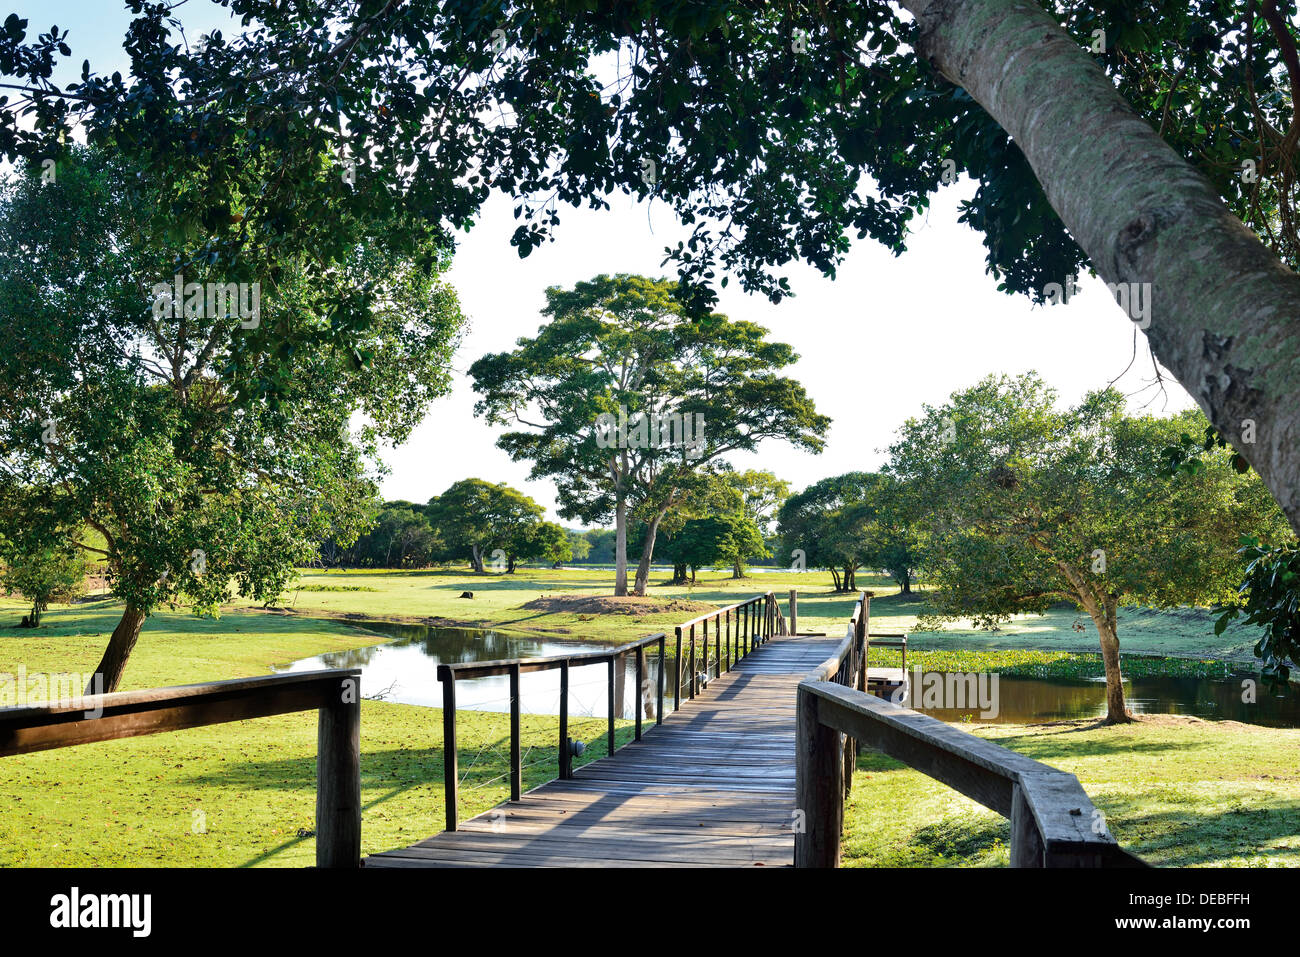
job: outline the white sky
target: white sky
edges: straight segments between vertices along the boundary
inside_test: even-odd
[[[956,222],[958,202],[974,188],[964,180],[940,193],[899,259],[871,241],[857,241],[833,282],[802,266],[787,271],[796,295],[778,306],[740,292],[735,282],[721,292],[720,312],[766,325],[774,339],[792,344],[801,359],[785,372],[805,384],[819,411],[833,419],[824,453],[814,457],[770,441],[755,455],[733,457],[734,466],[768,468],[799,489],[825,476],[878,467],[897,427],[926,403],[935,403],[991,373],[1037,370],[1069,402],[1119,376],[1132,356],[1133,324],[1096,280],[1084,280],[1069,306],[1033,307],[1026,299],[1000,294],[986,273],[979,234]],[[660,267],[664,247],[686,236],[668,208],[615,197],[611,212],[562,209],[558,238],[521,261],[508,241],[515,224],[508,198],[494,196],[475,229],[461,240],[450,276],[472,325],[457,356],[451,395],[437,401],[409,442],[385,455],[392,472],[382,486],[383,496],[423,502],[460,478],[474,476],[520,487],[554,513],[554,490],[549,481],[528,482],[528,463],[513,463],[494,443],[501,430],[473,417],[474,396],[465,370],[482,354],[510,349],[518,337],[536,334],[547,285],[569,286],[605,271],[673,275],[673,266]],[[61,80],[73,79],[85,57],[100,74],[128,67],[120,42],[130,15],[112,0],[23,0],[15,10],[39,33],[54,24],[71,29],[71,69]],[[219,22],[220,8],[196,0],[179,9],[191,38]],[[1152,380],[1152,365],[1143,337],[1139,334],[1138,358],[1118,387],[1133,393]],[[1192,399],[1166,374],[1167,410],[1191,407]],[[1150,389],[1132,401],[1135,409],[1153,396]],[[1153,409],[1166,408],[1166,399],[1156,394]]]

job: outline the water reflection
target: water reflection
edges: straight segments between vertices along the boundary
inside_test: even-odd
[[[1294,690],[1285,696],[1273,695],[1261,680],[1244,675],[1226,679],[1186,677],[1143,677],[1125,680],[1125,699],[1130,710],[1138,714],[1169,714],[1193,716],[1213,720],[1230,720],[1272,727],[1300,727],[1300,695]],[[1102,718],[1106,712],[1106,689],[1104,680],[1040,678],[1001,676],[998,683],[997,716],[981,719],[978,705],[962,708],[919,708],[925,713],[944,721],[964,721],[1019,724],[1071,719]],[[1243,701],[1243,680],[1255,680],[1254,702]]]
[[[436,677],[437,664],[549,656],[608,650],[608,644],[548,640],[481,629],[448,628],[386,622],[366,623],[367,629],[394,637],[391,643],[324,654],[275,669],[284,672],[339,668],[362,668],[362,694],[397,702],[436,707],[442,704],[442,688]],[[1187,715],[1210,719],[1227,719],[1273,727],[1300,727],[1300,695],[1294,691],[1284,697],[1271,694],[1264,683],[1257,681],[1254,703],[1243,702],[1243,675],[1224,679],[1180,677],[1141,677],[1125,681],[1126,700],[1132,712]],[[1000,676],[998,687],[997,715],[986,720],[996,723],[1024,723],[1102,717],[1106,713],[1104,680]],[[653,719],[659,660],[653,645],[646,650],[643,693],[637,694],[633,656],[625,656],[615,675],[615,714],[632,719],[639,700],[644,719]],[[569,711],[573,716],[608,716],[608,665],[602,663],[571,669]],[[457,705],[463,709],[509,711],[509,676],[457,681]],[[525,713],[556,714],[559,709],[559,670],[520,675],[521,705]],[[967,708],[920,708],[925,713],[946,721],[982,720],[974,702]],[[671,711],[677,663],[669,656],[665,678],[665,711]],[[694,671],[703,672],[705,662],[697,660]],[[716,662],[710,662],[709,675],[717,674]]]
[[[361,668],[363,696],[382,696],[384,700],[434,707],[442,704],[442,687],[436,676],[437,664],[555,656],[610,649],[608,644],[550,640],[507,634],[491,630],[436,627],[375,621],[364,626],[369,630],[394,637],[391,643],[323,654],[273,669],[280,673],[336,668]],[[644,718],[653,719],[659,668],[657,651],[652,645],[645,653],[642,695],[636,693],[635,659],[627,654],[615,672],[615,714],[633,719],[639,697]],[[608,716],[608,664],[603,663],[571,668],[569,686],[569,711],[572,716]],[[508,675],[457,681],[457,706],[471,710],[509,711],[509,680]],[[559,709],[560,672],[556,670],[520,675],[521,708],[525,713],[556,714]],[[675,662],[669,657],[665,679],[665,712],[672,710],[673,683],[677,678]]]

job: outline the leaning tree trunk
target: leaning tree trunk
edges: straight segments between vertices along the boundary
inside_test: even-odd
[[[1128,723],[1134,720],[1125,705],[1116,621],[1107,611],[1099,615],[1090,612],[1099,635],[1106,683],[1107,701],[1106,724]]]
[[[1300,528],[1300,376],[1293,374],[1300,349],[1300,279],[1229,211],[1209,182],[1178,155],[1120,95],[1087,51],[1033,0],[901,0],[919,24],[918,52],[951,81],[965,89],[1004,128],[1025,155],[1049,200],[1104,282],[1150,284],[1150,325],[1146,331],[1154,355],[1195,398],[1209,419],[1260,474],[1298,532]],[[1254,442],[1244,441],[1247,419],[1253,424]]]
[[[662,512],[648,521],[641,555],[638,565],[635,580],[634,594],[639,597],[645,597],[647,590],[651,565],[658,526],[662,518]]]
[[[110,639],[101,661],[85,690],[85,694],[89,695],[101,691],[106,693],[117,690],[127,662],[139,636],[147,616],[143,610],[132,604],[128,604]],[[98,675],[102,675],[102,683],[95,680]]]

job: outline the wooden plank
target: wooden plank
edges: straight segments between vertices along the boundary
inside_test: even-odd
[[[372,866],[788,866],[793,863],[795,694],[799,681],[839,644],[833,639],[778,637],[754,647],[742,658],[739,630],[730,669],[696,690],[695,701],[667,715],[613,755],[575,769],[571,778],[549,782],[522,795],[520,799],[462,823],[458,832],[437,834],[415,845],[371,857]],[[712,655],[718,659],[718,631],[715,620]],[[689,654],[691,634],[688,626],[682,642]],[[694,669],[681,677],[693,681]]]

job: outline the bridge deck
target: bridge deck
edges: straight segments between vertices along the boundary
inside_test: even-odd
[[[841,638],[782,636],[758,648],[727,673],[712,680],[701,694],[613,755],[577,769],[572,780],[555,780],[500,806],[495,830],[492,810],[461,823],[459,831],[441,833],[409,847],[367,857],[365,867],[564,866],[635,867],[789,865],[793,863],[792,817],[795,782],[795,688],[802,678],[833,653]]]

